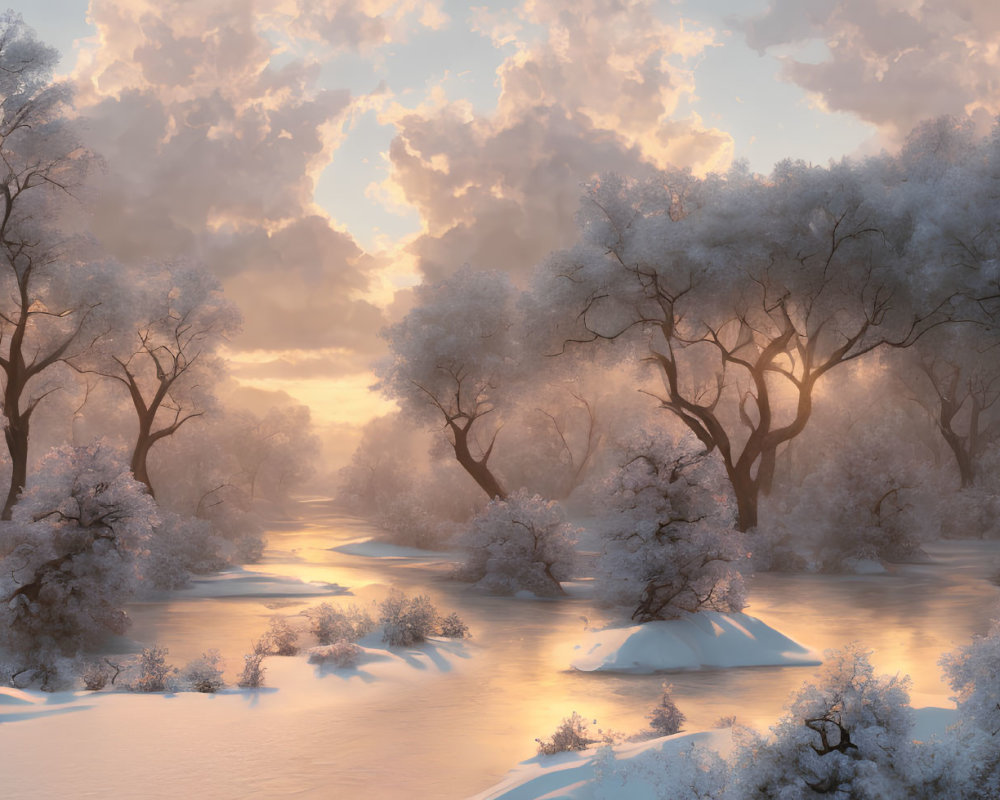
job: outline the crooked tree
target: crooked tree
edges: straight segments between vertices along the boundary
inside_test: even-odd
[[[886,182],[878,164],[838,164],[825,169],[786,161],[767,179],[736,169],[727,176],[696,181],[686,174],[665,174],[644,183],[611,176],[589,185],[581,210],[582,240],[576,247],[549,257],[535,282],[536,306],[551,316],[547,333],[554,353],[603,342],[621,344],[623,355],[641,358],[655,369],[663,390],[649,392],[711,451],[718,450],[737,501],[739,530],[756,527],[759,496],[770,490],[778,447],[800,435],[810,419],[817,382],[836,368],[883,347],[904,348],[954,316],[954,289],[946,286],[924,291],[919,263],[907,249],[913,221],[894,211],[894,195],[904,189]]]

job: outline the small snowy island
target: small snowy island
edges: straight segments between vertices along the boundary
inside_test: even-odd
[[[757,618],[738,612],[730,613],[702,611],[675,620],[655,621],[633,626],[609,628],[590,632],[585,641],[574,648],[576,655],[570,664],[574,669],[585,672],[609,672],[645,674],[675,670],[756,666],[780,666],[813,665],[820,663],[815,653],[772,628]]]

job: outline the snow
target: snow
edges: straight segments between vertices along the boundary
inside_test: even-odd
[[[497,784],[468,800],[609,800],[614,797],[623,800],[659,800],[664,797],[690,796],[679,791],[682,787],[666,785],[672,778],[662,765],[666,759],[676,760],[682,751],[694,747],[714,751],[724,758],[731,757],[734,747],[731,728],[685,733],[609,748],[592,748],[584,751],[561,753],[554,756],[537,756],[516,766]],[[914,708],[915,725],[913,731],[914,740],[924,741],[944,732],[947,727],[957,721],[957,710],[936,707]],[[608,768],[611,764],[615,767],[613,775]],[[648,765],[646,769],[640,768],[643,761]],[[677,790],[676,796],[669,788]]]
[[[758,619],[743,613],[728,613],[704,611],[676,620],[658,621],[622,628],[610,628],[589,633],[585,641],[574,648],[575,656],[570,663],[573,668],[585,672],[615,672],[639,674],[649,674],[662,671],[755,666],[781,666],[814,665],[820,663],[815,653],[785,636]]]
[[[443,554],[439,552],[397,545],[370,538],[364,539],[339,545],[330,549],[344,554],[365,557],[394,559],[429,558],[440,559]]]
[[[468,800],[592,800],[612,796],[604,793],[596,794],[601,747],[582,751],[562,753],[552,756],[539,756],[525,761],[516,767],[499,783]],[[612,747],[615,762],[623,764],[658,752],[666,756],[674,755],[692,746],[709,748],[726,756],[732,749],[731,729],[686,733]],[[632,800],[657,800],[662,797],[662,787],[654,786],[640,779],[621,786],[620,797]]]
[[[307,597],[349,594],[347,589],[335,583],[306,581],[294,578],[251,571],[238,568],[234,568],[212,576],[194,578],[185,587],[170,593],[170,597],[176,599],[215,598],[234,598]]]

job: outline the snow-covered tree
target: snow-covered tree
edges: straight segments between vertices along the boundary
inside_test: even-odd
[[[223,366],[213,351],[230,335],[237,331],[241,320],[237,309],[223,297],[218,282],[203,270],[186,267],[172,267],[156,273],[130,276],[134,282],[129,291],[122,288],[120,301],[127,306],[127,318],[118,322],[112,334],[99,348],[69,362],[79,371],[103,376],[122,385],[127,392],[137,418],[138,430],[132,450],[131,465],[134,476],[155,495],[148,467],[149,451],[159,441],[174,434],[187,422],[202,415],[213,403],[212,386],[219,378]]]
[[[382,332],[393,355],[378,367],[379,381],[376,387],[388,397],[399,400],[406,413],[427,425],[441,425],[458,462],[490,498],[506,498],[507,490],[488,465],[499,430],[497,421],[508,374],[515,368],[517,355],[515,291],[506,275],[497,272],[475,271],[467,266],[439,283],[416,287],[416,305],[403,320]]]
[[[61,655],[71,655],[109,633],[122,633],[129,622],[123,606],[132,598],[141,576],[140,566],[158,514],[151,498],[133,478],[121,454],[102,442],[83,448],[62,447],[46,456],[16,509],[13,521],[0,524],[0,645],[26,659],[42,662]]]
[[[708,449],[718,451],[737,502],[739,530],[756,526],[759,496],[771,488],[777,449],[803,432],[812,413],[815,387],[826,374],[881,347],[906,348],[952,315],[955,285],[927,280],[919,253],[904,259],[912,232],[911,220],[894,207],[895,195],[907,191],[905,182],[889,183],[883,165],[843,163],[824,168],[783,161],[767,180],[737,167],[727,176],[696,180],[685,174],[667,173],[645,183],[609,176],[590,184],[581,208],[582,241],[575,248],[551,255],[536,274],[533,305],[552,352],[568,352],[595,343],[617,344],[623,357],[638,358],[651,365],[662,382],[659,404],[679,419]]]
[[[494,500],[472,520],[460,543],[467,554],[466,561],[457,574],[461,579],[470,581],[486,592],[497,594],[513,594],[519,591],[528,591],[543,597],[565,594],[561,582],[570,578],[576,561],[575,532],[558,503],[518,490],[504,500]]]
[[[100,276],[104,265],[86,262],[55,228],[59,205],[80,182],[89,159],[64,114],[69,95],[67,86],[50,82],[58,52],[39,43],[17,14],[8,11],[0,16],[0,158],[4,164],[0,177],[0,337],[0,375],[3,379],[4,433],[12,464],[10,485],[0,518],[9,521],[14,503],[27,483],[30,420],[40,401],[55,388],[44,383],[44,378],[63,358],[87,347],[101,327],[89,332],[84,329],[95,320],[94,310],[100,303],[103,285]]]
[[[673,618],[699,610],[740,611],[745,605],[742,571],[748,560],[742,536],[732,532],[734,510],[722,470],[714,456],[706,453],[690,437],[675,447],[668,438],[641,432],[624,445],[621,466],[610,481],[610,512],[602,523],[603,547],[597,566],[598,594],[607,604],[629,606],[632,618],[640,622]]]

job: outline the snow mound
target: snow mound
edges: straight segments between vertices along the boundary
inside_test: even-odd
[[[686,733],[608,748],[597,748],[530,759],[515,767],[500,783],[468,800],[596,800],[600,798],[619,797],[631,800],[658,800],[663,797],[680,796],[681,785],[665,786],[649,769],[651,780],[644,780],[640,770],[625,783],[608,768],[613,765],[627,769],[630,763],[639,767],[643,761],[675,758],[683,751],[693,747],[702,747],[725,754],[732,749],[731,729],[704,732]]]
[[[575,647],[576,657],[570,662],[573,668],[586,672],[599,671],[644,674],[673,670],[766,666],[814,665],[820,663],[814,653],[757,619],[744,613],[727,613],[706,611],[688,615],[678,620],[652,622],[623,628],[612,628],[591,632],[583,643]]]

